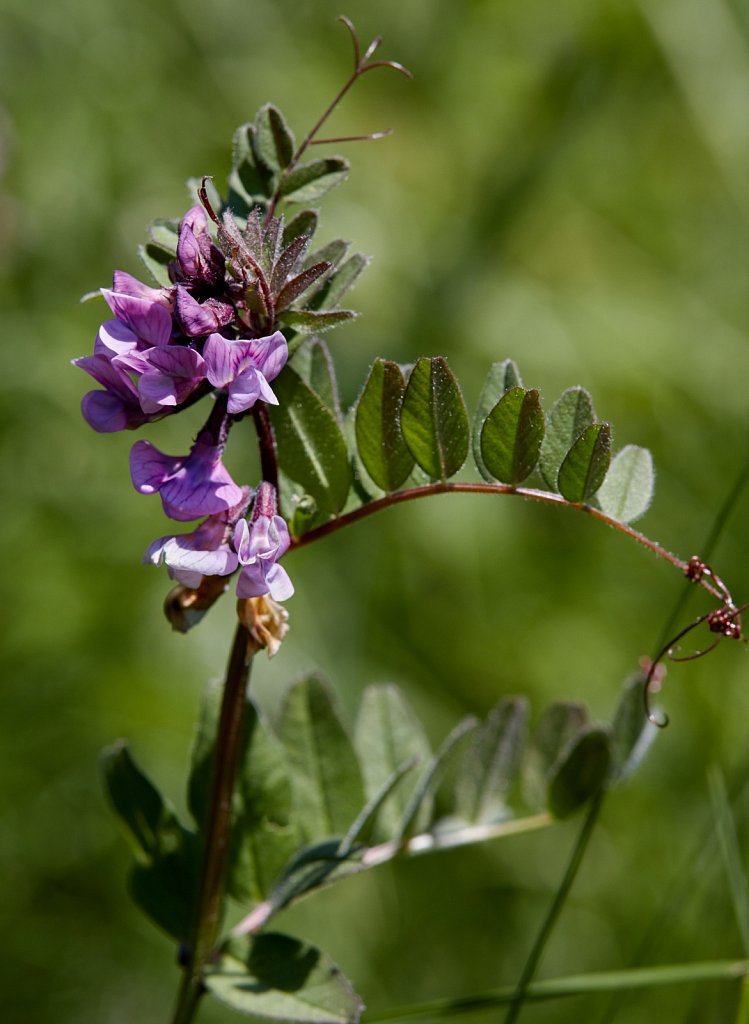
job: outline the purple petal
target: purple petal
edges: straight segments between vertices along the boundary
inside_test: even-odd
[[[142,413],[140,408],[124,401],[120,396],[109,391],[92,391],[84,395],[81,404],[82,415],[86,421],[95,431],[104,433],[115,432],[126,429],[133,429],[148,421],[148,417]]]
[[[294,593],[294,586],[286,570],[280,565],[274,563],[266,575],[266,581],[271,597],[277,601],[284,601],[291,597]]]
[[[233,380],[239,371],[242,354],[237,348],[237,343],[229,341],[218,334],[212,333],[206,340],[203,350],[203,356],[206,366],[206,375],[211,384],[215,387],[224,387]]]
[[[136,334],[120,320],[114,319],[104,322],[99,329],[94,347],[94,354],[99,354],[111,356],[128,353],[139,348],[139,339]]]
[[[125,272],[115,270],[113,277],[113,291],[122,294],[145,299],[151,302],[158,302],[169,309],[169,298],[168,293],[165,289],[151,287],[141,282]]]
[[[227,411],[232,414],[243,412],[252,407],[261,396],[263,377],[251,367],[228,385],[228,396]]]
[[[203,303],[198,303],[183,285],[177,285],[176,292],[176,315],[183,332],[189,337],[196,337],[209,334],[226,325],[234,319],[234,308],[227,304],[214,299],[210,299]]]
[[[286,340],[281,332],[276,331],[273,335],[256,339],[251,342],[252,348],[252,362],[268,381],[272,380],[280,373],[288,358],[288,348]]]
[[[237,588],[237,594],[238,598],[259,597],[263,596],[269,592],[269,588],[266,583],[264,569],[261,563],[255,563],[244,566],[238,579]]]
[[[151,494],[159,491],[170,478],[181,469],[186,461],[185,457],[174,457],[162,453],[147,441],[139,441],[134,444],[130,454],[130,469],[132,481],[136,490],[143,494]]]
[[[139,337],[153,345],[167,345],[171,336],[172,320],[170,312],[160,303],[102,288],[102,293],[116,317],[128,326]]]
[[[113,392],[125,401],[137,404],[137,393],[125,367],[121,365],[118,357],[109,357],[99,353],[91,356],[81,357],[72,361],[74,365],[82,369],[96,381],[109,391]]]
[[[150,349],[145,358],[147,362],[146,370],[138,383],[138,392],[143,410],[149,413],[159,412],[163,406],[175,407],[185,401],[195,390],[205,377],[203,360],[199,353],[191,349],[180,346],[171,346]]]

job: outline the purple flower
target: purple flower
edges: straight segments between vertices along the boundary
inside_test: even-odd
[[[239,562],[243,567],[238,581],[237,594],[239,598],[261,597],[269,593],[274,600],[283,601],[294,595],[294,587],[286,571],[277,562],[288,549],[290,542],[288,528],[283,518],[276,514],[276,503],[275,488],[263,481],[258,488],[250,526],[244,518],[237,522],[234,532],[234,545]]]
[[[209,298],[202,302],[198,302],[183,285],[176,285],[175,316],[183,333],[189,337],[203,336],[226,326],[234,320],[235,314],[233,306],[216,298]]]
[[[250,488],[241,488],[242,498],[238,505],[205,519],[192,533],[159,538],[150,545],[144,557],[144,561],[149,561],[156,565],[166,564],[171,578],[192,589],[199,587],[203,576],[225,576],[234,572],[238,564],[237,555],[230,545],[234,525],[246,512],[250,499]]]
[[[84,418],[95,431],[102,432],[113,432],[125,429],[133,429],[148,421],[151,417],[143,411],[131,374],[137,371],[142,359],[138,349],[138,340],[126,326],[118,321],[108,321],[100,328],[93,355],[72,360],[73,364],[84,370],[106,390],[89,391],[82,399],[81,407]]]
[[[186,282],[193,285],[206,285],[210,287],[216,287],[222,282],[224,274],[224,258],[220,250],[213,244],[207,229],[207,218],[204,209],[196,204],[185,215],[180,223],[176,263],[173,267],[175,272],[172,279]]]
[[[149,345],[159,346],[168,344],[172,333],[172,323],[171,308],[168,293],[162,289],[150,288],[123,272],[119,271],[114,274],[114,289],[101,289],[102,294],[116,318],[128,327],[138,337]]]
[[[271,336],[250,340],[229,340],[218,334],[211,334],[206,341],[203,350],[207,378],[214,387],[225,388],[228,392],[228,411],[233,414],[242,412],[252,407],[258,399],[277,405],[278,401],[268,383],[278,375],[288,359],[287,343],[282,333],[277,331]]]
[[[160,413],[183,403],[205,379],[205,363],[199,353],[190,348],[182,346],[153,347],[143,355],[143,372],[138,383],[138,393],[143,411],[147,413]]]
[[[159,493],[166,516],[179,521],[188,521],[217,514],[236,506],[242,501],[244,492],[231,478],[221,461],[224,443],[216,443],[210,430],[203,430],[187,456],[172,456],[164,454],[147,441],[136,442],[131,451],[130,460],[131,477],[136,490],[143,494]]]

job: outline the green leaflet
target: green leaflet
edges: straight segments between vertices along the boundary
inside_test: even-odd
[[[422,764],[427,764],[431,756],[431,750],[421,724],[397,687],[390,685],[369,686],[364,692],[355,724],[354,741],[362,768],[367,796],[374,797],[392,776],[413,759]],[[413,774],[400,784],[387,802],[382,806],[377,822],[377,835],[380,840],[389,840],[397,835],[409,809],[409,804],[418,783]],[[417,828],[431,819],[432,798],[427,793],[416,816]]]
[[[495,478],[486,470],[481,453],[480,437],[483,426],[487,416],[506,392],[515,387],[522,387],[522,383],[517,366],[510,358],[492,364],[479,397],[473,424],[473,451],[474,459],[481,475],[490,482]]]
[[[392,492],[404,483],[414,466],[414,459],[405,442],[401,429],[399,412],[405,391],[405,381],[399,366],[394,362],[376,359],[372,367],[356,407],[355,420],[355,433],[358,452],[366,471],[377,486],[387,492]]]
[[[291,161],[295,148],[295,140],[280,110],[272,104],[266,104],[259,109],[256,115],[255,122],[254,150],[260,161],[271,171],[278,172],[286,168]]]
[[[285,1024],[356,1024],[364,1007],[351,985],[334,963],[318,949],[291,937],[276,933],[265,933],[254,937],[230,940],[223,948],[217,962],[208,969],[205,980],[208,990],[222,1002],[241,1014],[265,1021],[276,1021]]]
[[[349,172],[349,162],[339,157],[330,157],[300,165],[280,180],[279,192],[282,198],[295,203],[315,203],[330,190],[345,180]]]
[[[459,386],[444,357],[420,358],[411,372],[401,410],[401,425],[404,439],[416,462],[432,479],[446,481],[462,467],[468,453],[470,433],[465,405]]]
[[[611,454],[611,430],[607,423],[590,425],[567,454],[559,470],[558,479],[558,490],[568,501],[576,503],[588,502],[596,493],[602,484],[609,468]]]
[[[329,689],[319,677],[309,676],[293,686],[287,693],[282,710],[278,732],[284,746],[291,777],[294,805],[294,819],[303,835],[310,841],[316,841],[326,836],[343,836],[360,811],[365,801],[364,787],[354,747],[332,701]]]
[[[645,672],[638,671],[624,682],[611,729],[611,760],[610,779],[612,783],[623,781],[637,769],[659,731],[657,727],[646,717],[644,703]]]
[[[455,814],[461,819],[473,824],[500,822],[509,815],[509,793],[518,771],[526,737],[528,710],[528,701],[520,697],[508,697],[499,701],[474,737],[464,759],[456,784]]]
[[[567,454],[577,440],[593,422],[595,418],[590,394],[583,387],[573,387],[564,391],[553,407],[549,416],[540,459],[540,470],[546,484],[553,490],[558,490],[558,476],[559,470]]]
[[[652,502],[654,487],[654,473],[651,453],[646,449],[633,445],[627,445],[614,458],[604,480],[597,493],[597,501],[604,513],[621,522],[629,523],[643,516]]]
[[[334,365],[328,347],[322,339],[310,338],[297,349],[290,364],[333,414],[339,422],[341,418],[341,413],[338,389]]]
[[[273,385],[280,404],[271,408],[271,417],[278,447],[279,467],[312,497],[320,510],[332,514],[338,513],[345,504],[351,482],[351,470],[344,438],[335,417],[318,396],[291,367],[287,366]]]
[[[568,817],[582,806],[601,789],[608,775],[611,761],[610,736],[608,731],[599,727],[589,726],[582,730],[562,752],[558,760],[550,770],[547,800],[549,811],[557,818]]]
[[[519,484],[529,476],[538,462],[544,433],[544,417],[537,390],[526,391],[521,387],[516,387],[506,393],[487,416],[480,435],[480,447],[483,464],[491,476],[502,482],[513,485]]]
[[[587,725],[587,713],[583,705],[573,702],[556,702],[548,707],[542,714],[531,737],[531,741],[524,760],[523,771],[523,780],[526,799],[531,806],[544,806],[546,801],[548,781],[551,768],[558,759],[562,751]]]

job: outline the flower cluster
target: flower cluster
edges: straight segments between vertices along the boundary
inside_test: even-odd
[[[92,355],[73,360],[101,386],[87,393],[82,400],[82,416],[98,433],[134,429],[192,404],[208,394],[214,397],[211,413],[187,455],[169,456],[144,439],[133,444],[129,466],[134,487],[142,494],[159,493],[166,516],[182,523],[206,517],[192,533],[161,537],[148,548],[145,559],[155,564],[166,564],[171,577],[189,588],[198,588],[203,576],[227,576],[239,569],[238,596],[284,600],[293,594],[292,581],[277,562],[290,546],[287,525],[277,513],[275,487],[264,480],[255,491],[235,483],[221,461],[231,425],[258,402],[278,404],[270,383],[281,371],[288,357],[287,341],[279,330],[262,337],[244,308],[247,281],[237,281],[236,271],[212,239],[203,207],[194,205],[180,221],[176,257],[169,267],[170,287],[152,288],[123,272],[115,271],[113,287],[101,291],[114,317],[100,326]]]

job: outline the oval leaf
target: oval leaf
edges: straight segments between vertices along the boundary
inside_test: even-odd
[[[473,453],[476,464],[482,476],[490,482],[494,479],[486,469],[481,455],[480,440],[481,431],[487,416],[504,394],[511,389],[517,387],[522,387],[522,383],[517,366],[510,358],[506,360],[492,364],[480,394],[473,425]]]
[[[320,678],[312,675],[294,685],[287,693],[281,715],[279,734],[285,748],[291,775],[296,820],[308,840],[318,840],[327,836],[344,835],[360,811],[365,801],[364,787],[353,745],[334,705],[328,688]]]
[[[356,1024],[364,1006],[348,981],[333,962],[318,949],[291,937],[276,933],[266,933],[254,937],[230,940],[223,948],[219,960],[208,968],[205,978],[207,989],[222,1002],[241,1014],[266,1021],[289,1022],[293,1024]]]
[[[611,760],[610,737],[607,731],[599,727],[589,727],[579,734],[566,749],[551,770],[547,796],[547,807],[556,818],[564,818],[572,814],[598,792],[608,775]]]
[[[289,202],[312,203],[317,201],[330,190],[345,180],[349,172],[349,163],[341,157],[330,157],[301,165],[281,180],[279,188],[279,194]]]
[[[611,745],[612,759],[610,777],[612,782],[624,781],[636,770],[659,732],[658,727],[647,718],[644,708],[644,690],[646,674],[643,670],[637,672],[625,681],[612,725]]]
[[[279,464],[286,474],[314,498],[320,509],[333,514],[338,513],[345,503],[351,482],[351,471],[345,442],[340,428],[334,416],[315,393],[294,370],[287,366],[274,383],[274,389],[280,405],[271,407],[271,417],[278,447]]]
[[[475,736],[463,762],[456,784],[455,814],[471,824],[489,824],[508,818],[508,795],[518,769],[525,738],[528,713],[528,701],[521,697],[508,697],[502,699],[492,710],[487,719]]]
[[[355,437],[360,458],[369,476],[383,491],[390,492],[402,485],[413,469],[414,459],[403,438],[399,414],[405,391],[405,380],[400,368],[396,363],[386,360],[377,359],[373,365],[356,407],[355,420]]]
[[[558,473],[558,490],[569,502],[580,503],[589,501],[602,485],[609,467],[611,455],[611,430],[607,423],[590,425],[575,443],[563,461]]]
[[[291,161],[295,148],[295,140],[280,110],[271,104],[265,104],[257,113],[255,120],[255,132],[254,141],[256,154],[262,162],[269,170],[278,172],[286,168]]]
[[[480,435],[480,446],[483,463],[492,477],[502,482],[514,485],[519,484],[529,476],[538,462],[544,433],[544,417],[537,390],[526,391],[520,386],[506,392],[487,417]]]
[[[462,467],[468,452],[470,431],[464,401],[458,384],[443,357],[419,359],[411,373],[401,409],[401,424],[404,439],[418,465],[433,479],[447,480]]]
[[[583,387],[573,387],[564,391],[553,407],[550,413],[540,460],[540,470],[546,484],[554,490],[558,490],[558,475],[561,465],[570,449],[587,428],[594,422],[595,417],[591,395]]]
[[[391,777],[414,759],[425,764],[431,756],[431,750],[421,724],[397,687],[392,685],[369,686],[363,693],[355,727],[354,740],[362,767],[367,796],[371,798],[378,794]],[[409,809],[410,801],[419,781],[413,775],[399,785],[381,809],[377,822],[378,839],[389,840],[395,837]],[[432,799],[427,797],[418,816],[419,821],[431,814]]]
[[[654,475],[652,455],[647,449],[633,445],[627,445],[614,458],[603,483],[597,493],[597,501],[604,512],[620,522],[629,523],[644,515],[652,501],[654,489]]]

